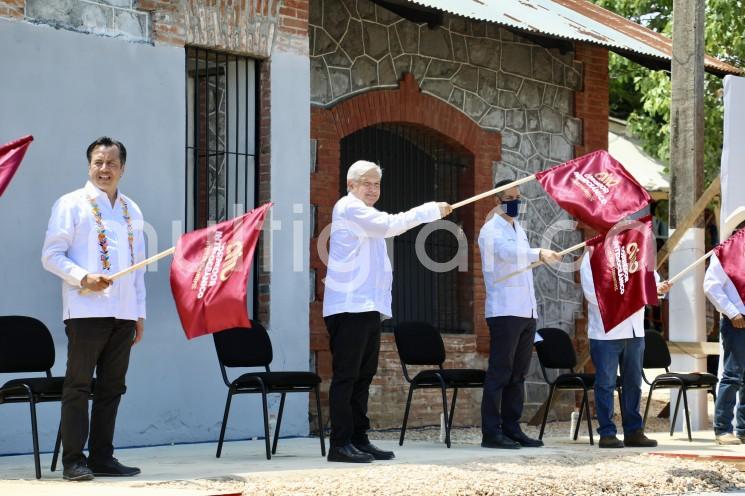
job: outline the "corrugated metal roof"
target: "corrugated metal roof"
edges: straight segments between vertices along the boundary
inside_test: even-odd
[[[667,37],[600,7],[586,0],[406,0],[407,2],[468,18],[495,23],[528,32],[603,46],[630,58],[648,58],[669,62],[672,55],[672,40]],[[719,75],[730,74],[742,74],[742,70],[708,55],[705,59],[706,70]]]

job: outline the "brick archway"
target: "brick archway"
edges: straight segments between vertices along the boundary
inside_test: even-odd
[[[397,89],[368,91],[343,101],[330,108],[312,107],[311,112],[311,138],[316,140],[316,170],[311,175],[311,202],[316,208],[316,231],[311,242],[310,266],[316,275],[315,299],[310,305],[310,341],[311,351],[315,358],[317,371],[324,380],[326,392],[331,372],[331,366],[327,335],[322,316],[323,279],[327,271],[317,252],[318,233],[331,222],[331,214],[334,204],[339,198],[341,140],[357,131],[374,125],[392,123],[416,126],[435,134],[446,144],[473,157],[473,166],[464,172],[460,179],[460,187],[464,198],[492,188],[492,163],[500,159],[501,147],[501,134],[485,130],[459,110],[434,97],[422,94],[413,74],[405,74]],[[476,237],[492,205],[490,201],[481,201],[463,208],[460,217],[469,243],[467,280],[473,295],[469,307],[474,334],[452,335],[445,338],[457,351],[447,357],[458,367],[460,354],[471,363],[477,350],[482,354],[488,350],[488,333],[483,316],[485,294]],[[403,382],[392,336],[384,336],[381,346],[380,371],[371,391],[370,407],[373,420],[385,425],[387,415],[378,415],[375,411],[387,404],[399,406],[403,402],[388,396],[401,393],[402,388],[390,388],[394,375]],[[391,377],[385,377],[384,370],[393,369]],[[387,387],[377,391],[375,387],[384,383]],[[391,413],[397,423],[400,412]]]

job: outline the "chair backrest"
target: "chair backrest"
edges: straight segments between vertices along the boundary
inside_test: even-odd
[[[264,326],[256,322],[252,322],[252,328],[234,328],[213,333],[213,337],[219,361],[224,367],[266,367],[271,363],[273,356],[271,341]]]
[[[653,330],[645,330],[645,348],[643,362],[643,368],[666,369],[671,365],[671,358],[668,347],[662,334]]]
[[[0,372],[7,373],[32,372],[45,372],[53,367],[55,360],[55,352],[54,343],[49,330],[42,322],[34,318],[25,316],[0,316]]]
[[[403,364],[408,365],[441,365],[445,360],[446,356],[444,344],[439,331],[430,324],[422,322],[404,322],[397,325],[394,329],[394,335],[400,359]]]
[[[577,363],[576,354],[570,337],[566,332],[561,329],[555,328],[542,328],[536,332],[544,339],[535,345],[540,363],[544,368],[561,369],[573,369]]]

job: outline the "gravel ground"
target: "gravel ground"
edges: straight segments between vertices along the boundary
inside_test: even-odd
[[[611,450],[582,449],[549,456],[541,456],[516,454],[507,460],[491,458],[487,449],[484,457],[471,462],[446,465],[434,464],[405,464],[387,465],[383,462],[354,466],[338,464],[323,470],[286,471],[281,474],[259,473],[245,476],[163,483],[169,487],[198,488],[213,491],[243,491],[243,495],[270,496],[290,495],[305,496],[478,496],[505,495],[577,496],[590,495],[659,495],[717,493],[745,489],[745,473],[733,465],[709,460],[693,460]],[[454,443],[477,444],[481,439],[480,427],[453,428],[452,436]],[[439,426],[411,428],[407,432],[407,440],[436,441],[439,436]],[[569,422],[552,422],[547,425],[546,437],[569,437]],[[668,419],[649,418],[647,428],[650,432],[668,431]],[[370,432],[372,440],[397,439],[400,433],[396,430]],[[525,433],[537,437],[538,428],[524,425]],[[653,411],[658,412],[664,404],[660,402]],[[579,435],[586,436],[586,428],[582,428]]]
[[[555,496],[568,495],[662,495],[734,490],[745,487],[745,474],[730,466],[717,462],[699,462],[646,455],[580,454],[570,456],[542,457],[520,456],[508,463],[475,462],[456,466],[426,465],[402,465],[396,466],[374,465],[364,468],[302,473],[284,474],[281,480],[269,479],[264,476],[248,476],[243,494],[266,496],[293,495],[317,496],[376,495],[438,496],[537,495]]]

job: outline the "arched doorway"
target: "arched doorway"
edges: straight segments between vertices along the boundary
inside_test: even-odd
[[[340,154],[339,187],[340,195],[346,195],[346,171],[354,161],[364,159],[378,163],[384,170],[380,199],[375,206],[382,211],[393,213],[401,212],[428,201],[444,201],[453,203],[459,200],[461,175],[473,165],[473,156],[448,144],[439,134],[419,126],[400,124],[378,124],[360,129],[341,140]],[[463,291],[463,274],[454,269],[446,272],[435,272],[426,267],[417,257],[415,247],[417,236],[424,226],[420,226],[388,241],[388,250],[394,269],[393,296],[392,307],[394,318],[384,322],[384,329],[389,330],[400,321],[423,321],[432,324],[442,332],[453,333],[472,332],[472,312],[467,307],[471,296]],[[442,263],[455,259],[459,249],[458,240],[450,231],[439,229],[427,236],[424,246],[427,254],[433,261]],[[447,219],[460,225],[457,210]]]

